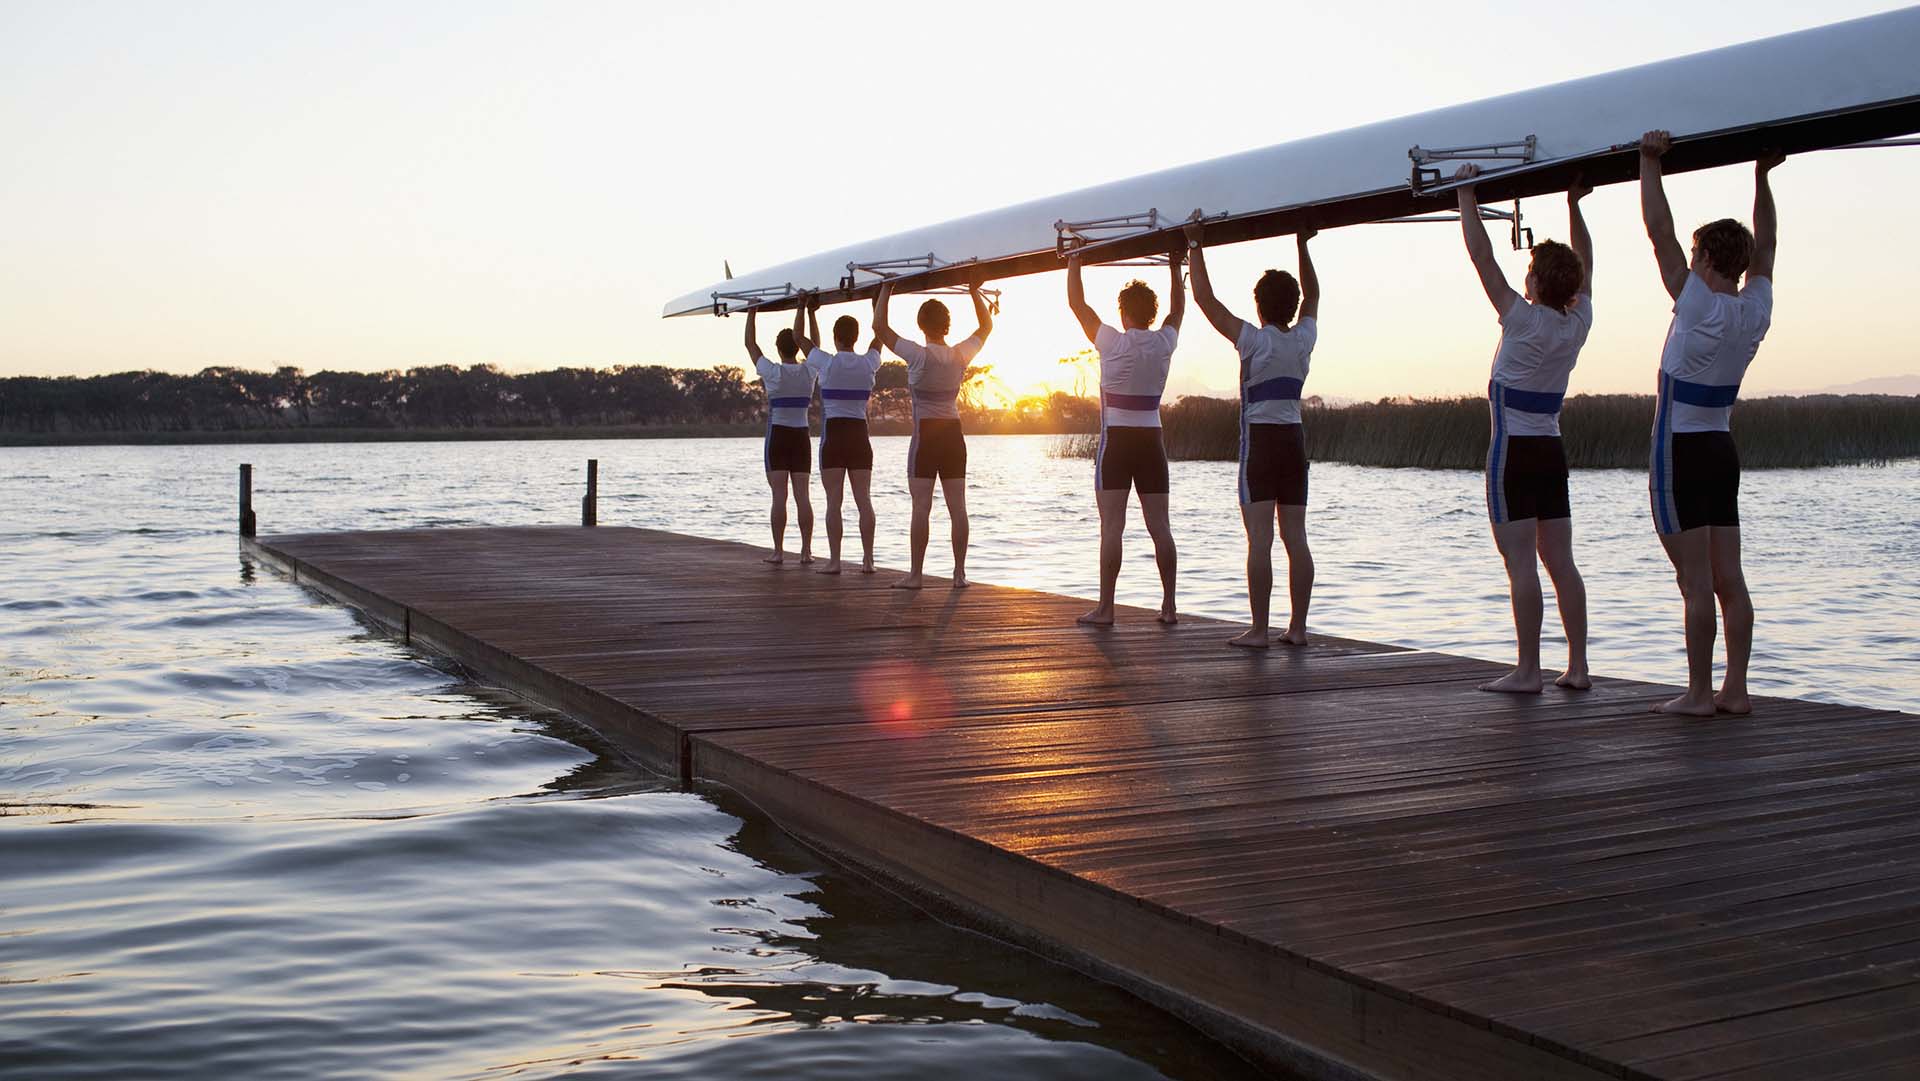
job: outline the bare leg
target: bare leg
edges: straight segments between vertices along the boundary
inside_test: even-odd
[[[1546,568],[1555,588],[1559,612],[1568,645],[1568,665],[1555,682],[1557,686],[1579,690],[1590,689],[1592,685],[1587,662],[1587,602],[1584,582],[1574,561],[1572,542],[1572,518],[1543,520],[1538,523],[1536,547],[1541,562]]]
[[[946,477],[942,476],[941,486],[951,524],[951,541],[954,561],[953,565],[952,588],[959,589],[968,587],[969,583],[965,576],[965,559],[969,542],[970,527],[965,498],[965,476]]]
[[[1306,535],[1306,507],[1302,505],[1280,505],[1277,509],[1280,535],[1288,556],[1291,611],[1288,628],[1282,637],[1290,645],[1306,645],[1308,640],[1306,626],[1315,574],[1315,568]]]
[[[1163,602],[1157,617],[1159,622],[1170,625],[1178,622],[1175,602],[1177,571],[1177,552],[1170,526],[1168,494],[1142,494],[1140,496],[1143,519],[1154,545],[1156,562],[1163,588]]]
[[[1096,608],[1077,619],[1081,624],[1108,625],[1114,623],[1114,596],[1121,559],[1125,515],[1130,489],[1095,490],[1100,523],[1099,567],[1100,579],[1099,601]]]
[[[1538,694],[1543,687],[1539,663],[1539,641],[1543,604],[1536,564],[1537,519],[1529,518],[1491,526],[1495,542],[1506,566],[1516,632],[1517,662],[1514,671],[1503,677],[1480,685],[1479,689],[1492,692]]]
[[[892,588],[916,589],[922,588],[922,574],[929,537],[929,527],[934,482],[934,478],[910,477],[909,483],[912,505],[910,532],[910,572],[908,576],[894,583]]]
[[[810,475],[805,473],[794,474],[793,493],[796,506],[798,527],[801,534],[800,564],[808,564],[814,562],[811,550],[814,520],[811,502],[810,487]]]
[[[1271,551],[1275,517],[1272,500],[1241,504],[1243,523],[1247,538],[1246,572],[1251,620],[1250,630],[1228,640],[1230,645],[1262,649],[1270,647],[1269,612],[1272,583]]]
[[[1717,710],[1734,714],[1749,714],[1752,708],[1747,688],[1747,675],[1755,616],[1741,565],[1739,527],[1709,527],[1708,531],[1714,593],[1718,599],[1724,628],[1727,661],[1721,690],[1713,698]]]
[[[871,574],[875,572],[874,555],[874,545],[876,526],[876,519],[870,495],[871,470],[849,470],[848,475],[859,518],[859,530],[863,551],[862,573]]]
[[[842,571],[840,563],[843,532],[842,510],[845,478],[848,470],[840,468],[823,469],[821,476],[826,496],[826,532],[829,549],[829,561],[817,573],[836,575]]]
[[[772,495],[770,519],[774,550],[773,555],[762,562],[778,565],[784,562],[784,539],[787,523],[786,505],[789,482],[789,473],[783,470],[766,472]]]
[[[1711,718],[1715,712],[1711,681],[1713,648],[1716,629],[1716,615],[1709,527],[1703,526],[1660,537],[1676,572],[1676,579],[1683,598],[1685,638],[1689,675],[1688,692],[1657,707],[1656,711]]]

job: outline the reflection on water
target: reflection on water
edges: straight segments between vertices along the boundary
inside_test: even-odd
[[[1,1073],[38,1077],[622,1076],[1231,1077],[1248,1072],[1235,1058],[1133,998],[1006,946],[938,924],[862,877],[821,862],[751,811],[639,772],[576,724],[470,682],[237,556],[231,535],[233,465],[255,461],[264,530],[569,522],[576,514],[582,460],[601,458],[602,521],[762,542],[764,497],[751,440],[12,450],[0,458],[0,567],[0,1051]],[[1760,614],[1754,681],[1772,692],[1920,707],[1919,538],[1907,509],[1920,464],[1884,468],[1750,474],[1744,492],[1748,565]],[[1503,577],[1488,544],[1472,475],[1317,466],[1314,479],[1318,630],[1502,658],[1510,648]],[[1094,541],[1088,463],[1047,458],[1044,439],[976,439],[971,451],[975,578],[1086,595],[1092,584]],[[1579,550],[1591,592],[1598,671],[1673,680],[1682,672],[1675,601],[1635,474],[1576,476]],[[1185,609],[1239,619],[1244,605],[1231,466],[1178,463],[1174,494]],[[904,440],[876,439],[882,561],[904,563]],[[1121,599],[1158,600],[1150,550],[1134,524]]]

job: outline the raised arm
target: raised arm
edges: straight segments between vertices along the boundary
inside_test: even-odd
[[[1067,273],[1067,297],[1069,307],[1082,328],[1087,340],[1094,342],[1101,324],[1098,314],[1086,303],[1079,259],[1078,255],[1069,255]]]
[[[804,360],[820,343],[817,315],[819,301],[816,294],[810,294],[796,310],[795,343],[800,357]],[[801,333],[801,317],[803,310],[809,334]]]
[[[977,280],[969,281],[969,295],[973,304],[978,326],[975,335],[983,344],[993,330],[993,322],[988,304],[981,290],[981,283]]]
[[[803,296],[796,304],[792,332],[800,357],[804,359],[811,346],[803,344],[806,340],[804,333],[805,323],[809,305],[809,298]]]
[[[1299,319],[1317,319],[1320,296],[1320,285],[1307,243],[1317,235],[1317,230],[1308,229],[1296,234],[1299,269],[1299,280],[1302,296]]]
[[[1519,296],[1511,288],[1497,261],[1485,227],[1480,218],[1477,197],[1477,184],[1467,183],[1457,189],[1458,207],[1463,236],[1468,254],[1488,298],[1500,318],[1504,319]],[[1481,172],[1476,164],[1464,164],[1456,173],[1454,179],[1472,181]]]
[[[756,325],[757,312],[750,309],[747,313],[745,325],[745,348],[751,362],[756,361],[764,355],[757,342]]]
[[[1571,248],[1582,261],[1584,271],[1583,280],[1578,292],[1591,296],[1593,277],[1593,242],[1580,207],[1580,201],[1592,191],[1592,187],[1585,183],[1583,176],[1577,174],[1568,190],[1569,223]]]
[[[1643,134],[1640,143],[1640,189],[1644,224],[1653,248],[1661,278],[1671,297],[1677,300],[1689,274],[1687,255],[1677,240],[1671,209],[1664,191],[1661,159],[1671,147],[1671,136],[1666,130],[1652,130]]]
[[[1184,240],[1172,247],[1169,256],[1169,263],[1171,274],[1169,309],[1162,325],[1178,330],[1183,320],[1186,303],[1186,294],[1183,271],[1186,250]]]
[[[1195,219],[1185,225],[1185,236],[1189,244],[1192,289],[1196,305],[1213,328],[1230,341],[1237,342],[1244,322],[1230,312],[1218,299],[1212,288],[1204,256],[1204,226]]]
[[[1764,277],[1772,281],[1777,245],[1777,214],[1769,177],[1770,171],[1785,160],[1784,155],[1774,150],[1768,150],[1756,161],[1754,219],[1755,248],[1747,272],[1749,277]]]
[[[895,349],[899,340],[898,335],[888,326],[888,309],[893,286],[891,282],[883,282],[875,296],[872,320],[872,329],[875,339],[890,349]]]

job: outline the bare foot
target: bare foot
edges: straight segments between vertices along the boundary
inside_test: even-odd
[[[1270,643],[1268,631],[1264,629],[1254,628],[1228,640],[1228,645],[1256,649],[1265,649],[1270,648]]]
[[[1164,605],[1156,617],[1157,621],[1164,625],[1174,625],[1178,623],[1178,617],[1173,605]]]
[[[861,571],[862,574],[872,574],[876,573],[876,568],[873,562],[869,559],[862,564]]]
[[[800,555],[799,562],[804,565],[812,563],[816,561],[810,552],[803,550]]]
[[[1478,689],[1485,692],[1518,694],[1539,694],[1542,689],[1542,679],[1538,672],[1524,673],[1517,669],[1507,675],[1495,680],[1478,685]]]
[[[784,556],[781,552],[774,555],[763,559],[761,562],[772,565],[779,565],[784,563]]]
[[[839,575],[841,571],[840,561],[836,559],[830,559],[825,565],[817,569],[815,573],[830,575]]]
[[[953,589],[964,589],[969,587],[970,583],[964,575],[964,573],[956,571],[953,576],[951,584]]]
[[[900,589],[917,590],[922,588],[922,577],[918,574],[909,574],[909,575],[893,583],[890,588]]]
[[[1112,625],[1115,621],[1112,607],[1108,605],[1102,605],[1077,618],[1076,622],[1085,625],[1097,625],[1101,626]]]
[[[1712,717],[1715,713],[1715,705],[1712,697],[1704,692],[1698,695],[1689,692],[1660,705],[1653,707],[1654,712],[1700,717]]]
[[[1592,686],[1591,678],[1584,669],[1577,670],[1569,669],[1556,678],[1554,682],[1556,686],[1572,690],[1590,690]]]
[[[1304,628],[1290,628],[1280,638],[1285,644],[1296,646],[1304,646],[1308,644],[1308,636]]]
[[[1717,712],[1739,715],[1746,715],[1752,712],[1751,700],[1745,690],[1732,691],[1724,689],[1714,696],[1713,701]]]

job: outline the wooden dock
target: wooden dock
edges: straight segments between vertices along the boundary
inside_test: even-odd
[[[1473,691],[1499,665],[1332,637],[1264,654],[1225,647],[1228,624],[1192,618],[1165,629],[1134,608],[1111,630],[1074,626],[1088,601],[1007,588],[886,590],[890,577],[766,567],[749,547],[640,529],[528,528],[295,535],[245,541],[249,551],[510,689],[569,711],[651,766],[738,791],[791,831],[902,882],[942,906],[1137,990],[1255,1055],[1310,1076],[1424,1079],[1885,1079],[1920,1076],[1920,739],[1909,714],[1760,698],[1753,718],[1698,722],[1647,712],[1676,688],[1602,678],[1593,692],[1506,699]]]

